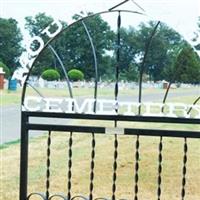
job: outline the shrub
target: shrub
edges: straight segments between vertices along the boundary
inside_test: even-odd
[[[3,71],[5,72],[5,76],[7,79],[10,75],[10,70],[9,69],[4,63],[0,61],[0,68],[3,68]]]
[[[60,76],[59,72],[53,69],[49,69],[45,70],[42,74],[43,75],[41,75],[44,80],[51,81],[57,80],[61,77]]]
[[[84,79],[84,75],[82,71],[75,69],[73,69],[69,71],[68,74],[70,80],[74,81],[83,80]]]

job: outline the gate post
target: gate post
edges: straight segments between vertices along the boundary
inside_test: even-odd
[[[20,188],[19,199],[22,200],[26,200],[27,198],[27,180],[28,162],[28,129],[26,127],[26,123],[28,122],[28,118],[27,115],[22,112],[21,121],[21,147],[20,154]]]

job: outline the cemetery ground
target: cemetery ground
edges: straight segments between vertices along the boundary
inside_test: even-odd
[[[162,193],[162,200],[176,200],[180,199],[181,191],[183,156],[183,139],[175,138],[163,138],[163,150]],[[139,186],[139,199],[156,199],[157,189],[158,163],[158,153],[159,137],[140,137]],[[94,189],[94,197],[104,197],[111,198],[112,184],[112,177],[114,142],[114,135],[96,135],[96,147]],[[80,134],[74,133],[73,138],[72,195],[79,194],[86,196],[89,194],[89,186],[91,151],[92,134]],[[134,194],[135,148],[136,136],[123,136],[118,136],[119,144],[118,150],[117,189],[116,198],[132,199]],[[0,146],[1,163],[0,200],[4,200],[17,199],[19,190],[19,161],[20,147],[19,140]],[[50,193],[67,193],[67,176],[68,154],[68,147],[69,133],[64,133],[52,132],[51,161]],[[47,134],[38,137],[30,139],[29,152],[29,183],[28,192],[45,192]],[[188,153],[186,195],[186,200],[199,200],[200,192],[199,188],[200,182],[200,178],[199,174],[200,170],[200,140],[196,139],[188,139]],[[192,103],[198,95],[194,87],[189,89],[180,89],[172,90],[170,100],[180,102],[180,96],[176,94],[186,94],[181,96],[181,102],[188,103]],[[20,103],[20,91],[13,93],[4,92],[2,105]],[[164,90],[158,89],[150,89],[143,92],[148,96],[148,94],[164,94]],[[194,130],[200,130],[200,125],[181,125],[181,129]],[[87,96],[92,90],[75,88],[75,91],[82,96]],[[146,128],[150,128],[155,127],[155,124],[148,124],[136,123],[135,126]],[[138,91],[130,90],[128,94],[137,97]],[[99,92],[103,96],[110,95],[111,91],[107,90],[104,92]],[[65,95],[65,91],[55,91],[50,90],[54,93],[59,93]],[[186,90],[193,91],[193,96],[187,94]],[[178,127],[174,125],[170,128],[176,129]],[[158,124],[159,127],[164,127],[164,124]],[[127,91],[121,91],[121,93],[127,94]],[[83,124],[83,121],[79,121],[78,124]],[[101,124],[98,121],[98,125],[105,125],[105,123]],[[121,122],[120,126],[125,125]],[[45,91],[49,94],[49,90]],[[31,198],[36,200],[38,198]]]
[[[197,97],[200,93],[200,87],[193,87],[191,88],[186,88],[170,89],[169,96],[174,98],[177,97],[177,100],[180,101],[179,97],[181,96],[183,97],[187,97],[191,96],[191,101],[188,101],[189,104],[193,102],[195,97]],[[18,91],[11,91],[5,90],[1,91],[1,97],[0,106],[9,105],[20,104],[21,100],[21,89],[16,90]],[[40,88],[39,90],[44,96],[69,97],[69,93],[68,89],[57,89]],[[151,99],[148,101],[152,101],[152,97],[156,98],[154,100],[158,98],[161,103],[162,98],[164,97],[165,91],[164,89],[154,88],[145,88],[142,93],[143,95],[147,95]],[[92,98],[94,94],[94,89],[92,88],[73,88],[73,94],[75,98],[81,96],[85,97]],[[129,98],[134,97],[136,102],[138,98],[138,89],[123,89],[119,90],[119,96],[125,97],[129,96]],[[98,97],[113,97],[114,99],[114,93],[113,88],[99,88],[98,91]],[[36,95],[36,92],[31,89],[27,91],[28,96],[29,95]],[[181,99],[181,103],[183,99]]]

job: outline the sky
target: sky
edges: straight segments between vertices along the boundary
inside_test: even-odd
[[[82,11],[86,12],[90,11],[94,13],[107,10],[117,4],[124,0],[78,0],[80,1],[72,0],[0,0],[0,17],[7,18],[13,17],[19,22],[19,26],[21,29],[26,41],[28,39],[28,35],[24,28],[24,24],[25,22],[24,17],[29,16],[33,16],[40,12],[44,12],[48,15],[50,15],[54,18],[64,20],[69,24],[71,21],[71,16]],[[200,15],[200,0],[133,0],[136,2],[144,9],[146,14],[152,19],[160,20],[166,23],[180,33],[186,40],[190,41],[194,37],[194,33],[197,29],[197,20]],[[132,10],[141,11],[131,0],[125,4],[120,8],[127,9]],[[127,18],[124,22],[131,24],[131,19]]]

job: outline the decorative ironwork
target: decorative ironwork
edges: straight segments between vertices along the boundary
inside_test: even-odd
[[[93,182],[94,178],[94,174],[95,160],[94,162],[95,156],[95,135],[96,134],[92,133],[92,148],[91,155],[91,159],[90,170],[91,168],[90,175],[90,185],[89,190],[90,188],[89,200],[93,200],[93,189],[94,185]]]
[[[46,178],[46,198],[49,199],[49,195],[50,181],[50,163],[51,165],[50,160],[51,149],[50,151],[51,144],[51,132],[50,130],[48,134],[47,149],[47,163]]]
[[[182,186],[181,195],[181,199],[184,200],[185,198],[185,190],[186,180],[186,176],[187,168],[186,170],[187,158],[188,147],[187,142],[187,138],[184,138],[184,149],[183,164],[183,168],[182,175],[183,173],[182,182]]]
[[[137,135],[136,143],[135,146],[136,150],[135,155],[135,182],[134,191],[135,193],[134,200],[138,200],[138,189],[139,173],[139,158],[140,160],[139,148],[140,144],[139,139],[139,135]]]
[[[163,149],[163,137],[175,137],[184,138],[184,149],[183,164],[182,179],[181,198],[184,200],[185,196],[186,175],[187,153],[188,148],[187,139],[190,138],[200,138],[200,131],[172,130],[144,128],[137,128],[133,126],[124,128],[118,127],[119,122],[136,122],[174,124],[200,124],[200,118],[190,118],[150,116],[145,116],[141,114],[141,104],[138,108],[137,115],[133,116],[119,114],[119,83],[121,54],[121,41],[122,13],[131,13],[143,15],[143,13],[127,10],[117,10],[118,7],[129,1],[130,0],[125,0],[107,11],[85,17],[74,23],[75,24],[79,22],[84,29],[90,45],[91,47],[94,72],[94,103],[92,109],[94,114],[80,113],[66,113],[44,112],[39,111],[35,112],[26,110],[22,110],[21,135],[21,149],[20,172],[20,200],[31,199],[31,197],[36,196],[44,200],[52,200],[58,198],[66,200],[74,200],[78,199],[89,200],[107,200],[107,198],[94,198],[95,176],[96,134],[114,134],[114,146],[112,182],[112,193],[111,200],[117,200],[116,193],[118,188],[117,184],[118,157],[119,151],[118,147],[119,145],[118,134],[136,136],[135,146],[134,181],[134,185],[133,187],[135,200],[139,200],[139,182],[142,177],[140,177],[140,142],[141,136],[155,136],[160,137],[158,148],[158,166],[157,189],[157,199],[160,200],[162,192],[162,163],[163,157],[162,153]],[[97,110],[98,94],[98,80],[99,82],[98,65],[96,51],[92,36],[90,33],[90,28],[87,24],[87,19],[96,15],[106,13],[117,13],[117,35],[115,49],[116,56],[115,77],[114,92],[115,108],[116,114],[98,114]],[[28,132],[31,130],[43,130],[48,131],[47,148],[46,191],[44,194],[35,192],[36,193],[27,194],[28,156]],[[81,133],[87,133],[91,134],[91,150],[89,186],[89,194],[87,198],[81,195],[72,194],[72,171],[75,166],[73,164],[73,136],[74,132]],[[67,172],[66,194],[53,194],[50,192],[51,158],[51,131],[62,131],[69,135],[68,144],[68,151]],[[112,127],[108,127],[98,124],[98,121],[95,127],[92,122],[87,125],[81,124],[77,125],[59,124],[52,124],[36,123],[30,122],[29,118],[39,118],[37,117],[48,118],[54,118],[75,120],[80,119],[84,121],[87,120],[108,121],[112,122]],[[150,47],[160,24],[159,20],[155,25],[146,43],[141,64],[139,70],[139,86],[138,103],[142,103],[142,81],[146,66],[146,62]],[[66,68],[58,54],[50,43],[53,39],[45,45],[44,49],[49,48],[58,61],[64,74],[69,92],[69,96],[72,100],[74,98],[73,93],[67,73]],[[31,72],[36,61],[43,51],[43,49],[33,63],[24,85],[22,96],[22,107],[24,107],[24,102],[27,86],[29,86],[42,98],[44,98],[43,94],[32,85],[28,80]],[[171,81],[165,93],[163,101],[165,104],[171,84]],[[138,5],[135,1],[132,2],[143,11],[145,10]],[[200,97],[198,97],[193,104],[194,105],[199,101]],[[190,113],[193,107],[188,110],[188,114]],[[74,111],[74,102],[71,109]],[[164,113],[164,106],[162,109],[162,113]],[[62,30],[60,34],[68,28]],[[58,34],[55,38],[59,36]]]
[[[67,195],[68,199],[71,199],[71,185],[72,171],[71,172],[72,166],[72,152],[73,138],[73,134],[74,133],[70,132],[69,140],[69,144],[68,155],[69,156],[68,161],[68,185],[67,183],[68,187],[68,193]]]
[[[161,198],[161,190],[162,176],[161,177],[162,170],[162,152],[163,146],[162,137],[160,137],[159,148],[159,152],[158,159],[159,163],[158,168],[158,180],[157,178],[158,183],[157,194],[158,198],[156,199],[160,200]]]

